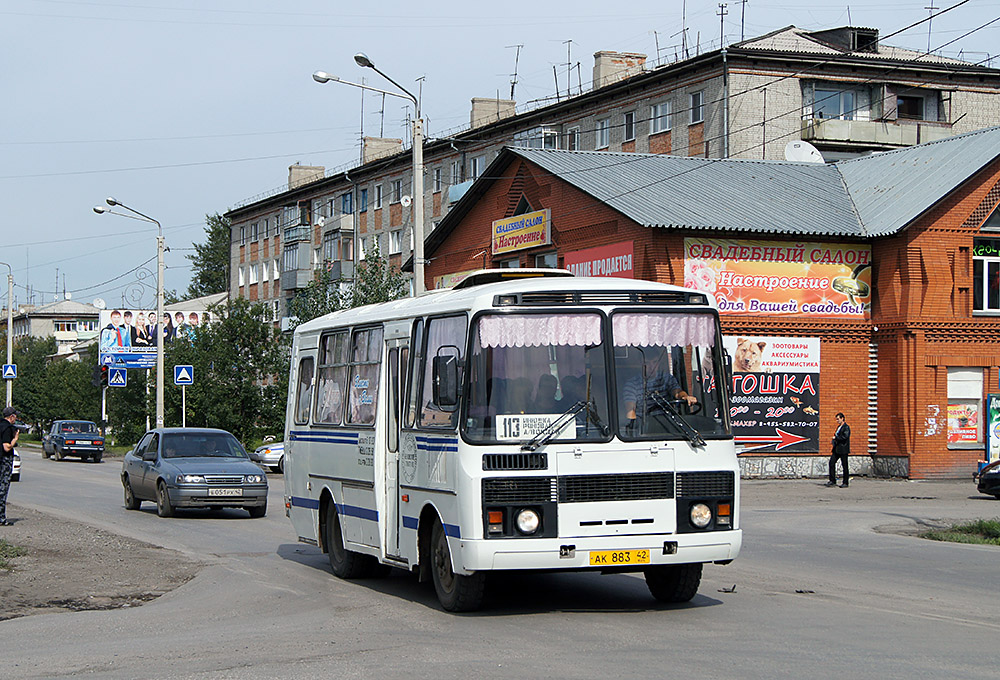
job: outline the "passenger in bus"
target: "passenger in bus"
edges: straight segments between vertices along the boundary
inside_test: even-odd
[[[669,372],[668,348],[648,348],[645,353],[645,387],[643,373],[632,376],[625,383],[622,395],[626,419],[631,420],[637,419],[637,405],[640,406],[638,414],[639,418],[646,412],[647,400],[653,392],[657,393],[665,400],[684,400],[690,407],[698,402],[697,398],[683,390],[676,378]]]
[[[558,383],[556,377],[549,373],[539,376],[538,384],[535,392],[534,407],[533,412],[541,414],[550,414],[559,413],[565,409],[556,398]]]
[[[509,380],[507,388],[506,397],[504,404],[503,412],[509,414],[530,412],[532,404],[532,393],[533,391],[530,378],[525,377],[520,377]]]
[[[343,408],[342,390],[339,381],[334,379],[330,379],[322,382],[322,384],[317,411],[317,422],[338,424],[340,421]]]

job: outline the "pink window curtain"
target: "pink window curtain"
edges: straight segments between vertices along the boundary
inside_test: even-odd
[[[715,343],[715,326],[713,317],[707,314],[669,314],[619,313],[612,316],[612,323],[615,346],[684,346],[691,345],[704,348],[712,348]]]
[[[579,346],[597,345],[601,343],[601,321],[599,316],[594,314],[566,314],[562,315],[496,315],[486,316],[481,319],[478,326],[480,343],[482,347],[498,347]]]

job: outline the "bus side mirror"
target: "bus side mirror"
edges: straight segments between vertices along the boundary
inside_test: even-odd
[[[458,357],[452,355],[434,356],[432,369],[433,373],[433,390],[432,394],[434,403],[440,407],[455,407],[458,403]]]

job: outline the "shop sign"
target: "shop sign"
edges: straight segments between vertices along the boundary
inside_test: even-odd
[[[948,403],[948,421],[947,440],[949,444],[976,444],[979,440],[979,403]]]
[[[549,208],[494,221],[492,225],[492,254],[494,255],[551,244],[551,217]]]
[[[795,317],[827,317],[869,319],[872,291],[871,246],[860,244],[804,243],[696,238],[686,238],[684,242],[685,254],[684,286],[713,294],[718,302],[720,314]]]
[[[1000,459],[1000,394],[988,394],[987,401],[987,406],[988,420],[986,424],[987,444],[987,462],[992,462]]]
[[[633,241],[629,241],[610,245],[570,252],[564,255],[564,267],[577,276],[634,278],[633,249]]]
[[[455,286],[471,274],[479,270],[467,270],[465,271],[457,272],[440,276],[434,277],[434,289],[438,289],[451,288]]]
[[[732,360],[733,376],[731,407],[731,418],[735,442],[742,447],[741,453],[781,452],[786,453],[812,453],[820,451],[819,432],[819,398],[820,340],[816,338],[757,336],[723,336],[723,345]]]

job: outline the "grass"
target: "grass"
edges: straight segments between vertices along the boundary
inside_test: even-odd
[[[11,571],[13,566],[10,560],[16,557],[27,554],[27,550],[18,546],[12,544],[4,539],[0,539],[0,570]]]
[[[953,525],[947,529],[933,530],[922,533],[920,537],[933,540],[973,544],[995,545],[1000,546],[1000,518],[989,520],[977,520],[962,524]]]

